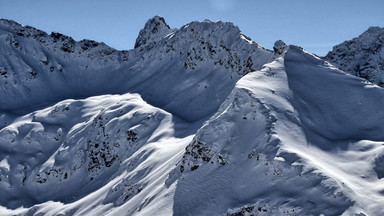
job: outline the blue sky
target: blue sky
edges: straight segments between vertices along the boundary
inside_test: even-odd
[[[320,1],[308,0],[196,0],[192,1],[180,0],[142,0],[138,1],[126,0],[14,0],[0,0],[0,17],[14,20],[23,24],[36,27],[49,33],[52,31],[61,32],[78,40],[86,38],[104,42],[117,49],[131,49],[140,30],[148,19],[156,15],[161,15],[171,27],[179,27],[188,22],[207,19],[229,21],[240,27],[243,32],[264,47],[271,49],[276,39],[281,39],[288,44],[300,45],[309,51],[324,56],[333,46],[346,40],[358,36],[370,26],[377,26],[384,27],[384,0],[324,0]]]

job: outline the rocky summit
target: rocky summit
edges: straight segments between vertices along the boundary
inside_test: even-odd
[[[382,215],[384,199],[384,126],[381,122],[384,118],[383,59],[383,28],[372,27],[358,37],[338,45],[325,57],[319,57],[298,46],[286,44],[279,39],[270,51],[245,36],[234,23],[208,20],[188,23],[179,28],[171,28],[162,17],[156,16],[147,21],[137,37],[134,49],[121,51],[112,48],[103,43],[90,40],[76,41],[70,37],[56,32],[49,34],[35,28],[4,19],[0,21],[0,215],[285,215]]]

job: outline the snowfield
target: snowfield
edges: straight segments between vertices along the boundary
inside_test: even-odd
[[[265,49],[248,38],[232,23],[206,21],[189,23],[178,29],[171,29],[162,17],[156,16],[148,21],[139,35],[133,50],[117,51],[102,43],[86,40],[77,42],[56,32],[49,35],[36,29],[6,20],[0,20],[0,192],[0,215],[295,215],[383,215],[384,193],[384,111],[384,89],[361,78],[340,70],[340,66],[309,53],[297,46],[288,46],[277,40],[273,51]]]

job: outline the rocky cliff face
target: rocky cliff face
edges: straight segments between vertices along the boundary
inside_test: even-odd
[[[354,75],[361,77],[369,81],[382,87],[384,86],[384,28],[376,27],[372,27],[358,37],[335,46],[332,51],[325,56],[325,59],[338,67],[342,70]]]
[[[134,50],[117,51],[104,44],[89,40],[76,41],[59,33],[47,34],[34,28],[6,20],[0,21],[0,215],[249,215],[382,215],[384,165],[383,105],[384,89],[362,82],[361,78],[348,75],[334,66],[297,46],[289,46],[277,40],[272,51],[263,48],[248,38],[232,23],[217,21],[192,22],[177,29],[171,29],[161,17],[156,16],[148,21],[140,32]],[[368,56],[375,50],[377,31],[370,33],[358,42],[366,45],[363,52],[358,49],[349,55],[352,62],[356,62],[355,55],[375,59],[377,55]],[[335,55],[340,63],[348,57]]]

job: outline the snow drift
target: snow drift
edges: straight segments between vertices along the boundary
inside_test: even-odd
[[[5,20],[0,21],[0,66],[3,73],[0,77],[0,194],[0,215],[266,215],[382,215],[384,165],[383,102],[384,90],[344,71],[296,46],[287,46],[281,40],[275,43],[274,52],[263,48],[245,36],[231,23],[206,21],[189,23],[178,29],[171,29],[160,16],[148,21],[140,32],[134,50],[117,51],[101,43],[85,40],[77,42],[56,32],[49,35],[36,29]]]

